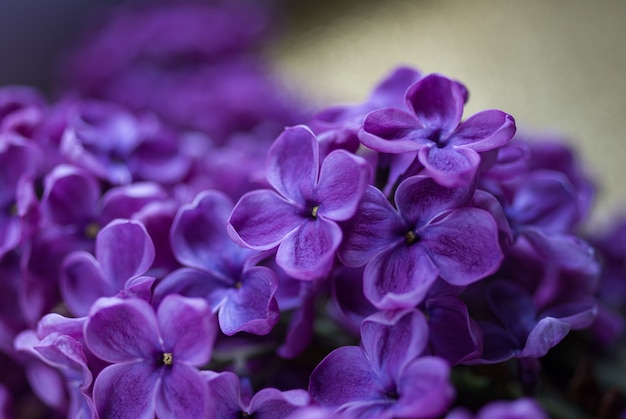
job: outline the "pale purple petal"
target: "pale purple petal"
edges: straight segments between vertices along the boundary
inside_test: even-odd
[[[359,347],[351,346],[344,346],[333,351],[321,361],[312,373],[309,382],[309,392],[313,400],[323,407],[336,408],[350,402],[357,401],[377,400],[384,391],[376,375],[372,370],[363,350]]]
[[[48,364],[57,368],[61,371],[66,379],[74,385],[78,386],[83,389],[88,388],[92,381],[92,374],[87,365],[87,360],[83,349],[83,345],[77,340],[69,336],[54,333],[47,336],[33,348],[35,349]]]
[[[429,129],[435,132],[441,137],[446,137],[456,129],[461,120],[464,104],[464,94],[458,83],[440,75],[436,74],[432,74],[423,78],[409,88],[406,94],[407,103],[422,124]]]
[[[523,419],[527,418],[540,419],[548,419],[549,416],[543,410],[538,403],[531,399],[527,398],[522,398],[511,401],[494,401],[481,408],[474,419]]]
[[[98,298],[112,296],[123,287],[122,283],[117,291],[114,285],[103,276],[100,266],[97,260],[89,253],[81,251],[71,253],[64,261],[61,270],[60,290],[67,307],[76,315],[81,316],[87,314],[91,306]]]
[[[95,255],[101,266],[103,274],[108,280],[122,288],[126,280],[134,276],[143,274],[149,269],[154,259],[154,246],[144,226],[139,221],[118,219],[113,221],[103,228],[97,235]]]
[[[473,190],[469,185],[467,186],[455,188],[447,188],[439,184],[429,177],[423,176],[413,176],[403,181],[398,187],[395,194],[395,200],[399,213],[402,218],[415,225],[420,226],[440,214],[444,211],[457,208],[464,205],[471,197]]]
[[[254,395],[248,407],[248,413],[256,419],[283,419],[297,409],[308,405],[310,401],[310,395],[304,390],[300,390],[280,391],[274,388],[264,388]]]
[[[487,110],[478,113],[472,116],[462,123],[454,133],[450,140],[449,144],[457,147],[470,148],[478,152],[483,152],[504,146],[509,142],[515,133],[516,129],[515,122],[512,116],[498,110]]]
[[[318,214],[326,218],[337,221],[344,221],[351,217],[355,212],[368,182],[369,175],[367,161],[343,150],[336,150],[328,155],[322,163],[319,181],[316,192],[316,202],[319,206]]]
[[[384,311],[376,313],[366,318],[361,325],[361,334],[362,344],[369,360],[370,365],[374,368],[380,377],[387,377],[395,382],[404,369],[407,363],[420,356],[428,344],[429,329],[424,315],[418,310],[411,309],[402,311]]]
[[[365,191],[364,196],[355,215],[348,225],[345,238],[342,243],[338,255],[340,260],[347,266],[356,267],[364,265],[376,254],[383,250],[388,248],[403,239],[400,235],[409,229],[379,189],[369,185]]]
[[[342,239],[342,231],[335,222],[318,217],[317,219],[305,220],[296,231],[288,235],[278,248],[275,262],[291,276],[298,279],[306,280],[319,279],[328,274],[334,261],[336,251]]]
[[[106,224],[117,218],[129,218],[152,202],[161,202],[165,200],[167,196],[166,191],[159,184],[151,182],[136,182],[128,185],[116,187],[109,190],[102,196],[102,214],[101,223]]]
[[[529,334],[524,347],[518,357],[525,357],[538,358],[543,357],[553,347],[557,344],[569,333],[571,326],[566,322],[562,320],[550,317],[545,317],[539,321]]]
[[[407,245],[403,242],[391,248],[376,255],[366,266],[364,273],[364,293],[367,299],[375,306],[380,309],[389,310],[414,307],[424,299],[433,282],[437,279],[439,271],[420,244]]]
[[[150,301],[152,294],[152,289],[156,279],[155,277],[147,276],[139,276],[129,279],[125,284],[124,289],[119,292],[116,296],[123,298],[138,298],[146,301]]]
[[[224,304],[219,309],[219,322],[222,332],[229,336],[241,331],[260,335],[264,335],[270,332],[279,319],[278,305],[274,297],[278,284],[278,278],[273,271],[266,267],[258,266],[246,270],[242,275],[240,286],[232,290]]]
[[[152,363],[148,362],[115,364],[105,368],[96,378],[93,391],[93,400],[100,417],[104,418],[153,419],[155,414],[155,401],[160,373],[158,369],[153,368]]]
[[[196,366],[205,364],[210,358],[217,331],[217,323],[215,317],[211,312],[209,305],[204,299],[196,298],[189,298],[174,294],[165,297],[157,309],[157,319],[163,342],[164,347],[167,351],[171,351],[174,358],[174,363],[182,362]]]
[[[429,225],[419,232],[423,240],[419,243],[425,247],[433,262],[439,270],[442,278],[452,285],[468,285],[493,273],[500,267],[503,255],[498,243],[498,233],[496,224],[490,214],[483,210],[472,208],[462,208],[451,212],[445,217]]]
[[[160,418],[204,418],[213,417],[209,409],[208,393],[205,382],[197,369],[188,365],[174,361],[170,369],[166,367],[162,367],[163,372],[161,385],[156,398],[156,415]]]
[[[428,174],[443,186],[452,187],[467,185],[473,182],[480,163],[480,156],[474,150],[468,149],[456,149],[452,147],[427,147],[420,150],[418,154],[418,159],[424,166]]]
[[[208,376],[207,380],[208,392],[210,399],[214,401],[215,419],[220,419],[239,418],[242,411],[242,402],[240,394],[240,380],[234,373],[227,371],[219,373],[203,371],[203,375]]]
[[[192,268],[181,268],[166,276],[162,281],[158,283],[154,290],[153,303],[158,305],[168,294],[179,294],[188,297],[199,297],[204,298],[212,302],[211,296],[214,292],[223,290],[233,286],[232,282],[227,278],[219,274],[199,270]]]
[[[306,127],[302,125],[286,128],[273,144],[267,154],[267,169],[266,174],[268,182],[284,197],[293,202],[301,204],[312,198],[314,185],[317,181],[319,168],[319,154],[317,141],[314,134]]]
[[[98,357],[108,362],[129,362],[147,359],[151,364],[155,364],[150,358],[162,351],[156,317],[152,308],[147,302],[137,299],[104,298],[97,301],[93,306],[85,326],[85,342],[88,348]]]
[[[272,191],[266,190],[257,190],[245,194],[234,207],[227,225],[227,230],[230,236],[237,242],[258,250],[267,250],[275,247],[291,232],[297,228],[308,214],[304,214],[305,209],[297,207],[288,202]]]

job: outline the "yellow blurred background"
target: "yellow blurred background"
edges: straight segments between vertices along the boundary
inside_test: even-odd
[[[293,19],[288,31],[273,52],[280,70],[324,103],[349,103],[363,100],[377,81],[391,69],[400,64],[412,65],[426,73],[438,72],[464,82],[471,92],[465,116],[490,108],[500,109],[514,115],[520,129],[536,133],[560,133],[574,144],[582,160],[602,188],[593,218],[594,224],[606,221],[606,215],[626,210],[626,0],[528,0],[524,1],[468,0],[435,0],[325,1],[288,2]]]

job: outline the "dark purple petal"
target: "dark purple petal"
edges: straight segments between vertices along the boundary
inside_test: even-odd
[[[152,308],[147,302],[137,299],[104,298],[97,301],[91,308],[89,317],[85,325],[85,342],[88,348],[98,357],[108,362],[132,362],[146,359],[150,365],[156,365],[150,357],[162,350],[156,317]]]
[[[551,307],[547,310],[541,313],[541,317],[552,317],[557,318],[569,324],[573,330],[580,330],[589,327],[594,321],[599,312],[598,303],[594,301],[576,301]]]
[[[393,417],[430,418],[437,417],[447,410],[454,399],[455,391],[449,380],[450,367],[443,359],[435,357],[420,357],[407,365],[397,383],[397,391],[399,398],[392,408]]]
[[[278,305],[274,297],[278,284],[278,278],[273,271],[266,267],[258,266],[246,270],[242,275],[241,284],[235,284],[235,288],[229,294],[227,299],[219,310],[219,322],[222,332],[229,336],[241,331],[261,335],[268,334],[278,321],[279,317]]]
[[[227,230],[230,236],[237,242],[258,250],[266,250],[276,247],[286,236],[300,225],[306,215],[300,211],[304,212],[305,208],[299,208],[286,201],[274,192],[267,190],[257,190],[245,194],[234,207],[227,225]]]
[[[409,152],[418,150],[423,147],[431,145],[432,141],[428,138],[428,134],[418,120],[414,116],[407,112],[399,109],[388,108],[373,111],[368,114],[364,121],[363,130],[359,132],[359,140],[366,146],[376,151],[395,154]]]
[[[376,375],[372,370],[365,354],[360,347],[350,346],[344,346],[333,351],[321,361],[312,373],[309,382],[309,392],[313,400],[323,407],[337,408],[347,403],[360,401],[377,400],[384,391]]]
[[[154,418],[156,398],[160,373],[158,369],[153,368],[150,362],[116,364],[106,367],[96,378],[93,391],[93,400],[100,417],[107,418],[150,419]]]
[[[509,142],[515,133],[516,129],[515,122],[512,116],[497,110],[487,110],[478,113],[472,116],[462,123],[454,133],[448,144],[458,147],[470,148],[478,152],[483,152],[498,148],[503,146]]]
[[[60,290],[64,300],[71,312],[79,316],[86,315],[94,302],[101,297],[109,297],[122,290],[123,284],[119,284],[117,291],[115,284],[112,284],[108,279],[104,277],[98,261],[89,253],[81,251],[71,253],[64,261],[61,270]]]
[[[366,266],[364,273],[364,294],[371,303],[379,309],[388,310],[413,307],[423,301],[431,286],[438,276],[439,271],[425,251],[419,244],[407,245],[403,242],[376,255]]]
[[[69,336],[57,333],[52,333],[41,340],[34,348],[48,364],[57,368],[61,371],[66,379],[72,384],[78,386],[83,389],[87,389],[91,385],[92,379],[92,374],[88,367],[86,357],[83,349],[83,345],[77,340]]]
[[[502,362],[512,358],[518,355],[524,342],[519,342],[519,340],[508,331],[493,323],[487,322],[478,322],[483,334],[483,351],[477,363],[485,363],[489,364]]]
[[[119,285],[121,290],[126,280],[134,276],[143,274],[149,269],[154,259],[154,246],[144,226],[139,221],[118,219],[111,222],[100,231],[96,238],[96,257],[100,264],[103,273],[107,280],[114,284]]]
[[[166,276],[163,280],[158,283],[154,291],[153,303],[158,305],[168,294],[179,294],[188,297],[199,297],[204,298],[212,302],[211,295],[216,292],[233,287],[232,281],[222,275],[190,268],[181,268]],[[214,310],[217,307],[213,306]]]
[[[117,218],[132,218],[134,214],[153,202],[161,202],[165,200],[167,196],[166,191],[158,184],[150,182],[136,182],[129,185],[121,186],[110,189],[102,196],[102,216],[100,222],[106,224]]]
[[[401,235],[406,233],[402,230],[408,230],[404,222],[384,196],[381,191],[372,186],[368,186],[365,191],[364,196],[355,215],[348,225],[345,238],[339,251],[339,258],[346,266],[358,267],[367,263],[374,255],[404,239]]]
[[[429,225],[419,233],[423,240],[418,245],[423,245],[435,265],[439,270],[441,277],[452,285],[468,285],[493,273],[500,267],[503,255],[498,243],[498,233],[496,224],[490,214],[483,210],[472,208],[461,208],[451,212],[445,217]]]
[[[422,77],[420,72],[410,67],[399,67],[395,69],[383,80],[375,87],[368,101],[377,105],[377,107],[400,107],[404,106],[404,99],[405,93],[408,88]]]
[[[172,353],[175,363],[182,362],[196,366],[203,365],[209,361],[217,330],[217,322],[208,304],[204,299],[196,298],[189,298],[173,294],[165,297],[157,309],[157,319],[163,342],[164,348]]]
[[[124,288],[117,296],[121,298],[136,298],[141,299],[145,301],[150,301],[152,294],[152,289],[156,279],[155,277],[147,276],[138,276],[130,279],[125,283]]]
[[[424,166],[428,174],[434,178],[440,184],[449,188],[467,185],[473,182],[480,163],[480,156],[474,150],[449,147],[437,148],[439,147],[428,147],[420,150],[418,154],[418,159]]]
[[[499,418],[506,419],[520,419],[524,418],[543,419],[548,419],[549,416],[546,413],[534,400],[526,398],[522,398],[511,401],[494,401],[489,403],[480,410],[475,417],[475,419],[495,419]]]
[[[299,204],[304,204],[307,200],[312,198],[313,188],[317,181],[319,168],[319,154],[317,141],[314,135],[306,126],[287,127],[275,141],[268,152],[267,159],[267,170],[266,174],[268,182],[285,198]]]
[[[407,103],[413,111],[423,126],[436,133],[441,137],[446,137],[456,129],[461,120],[464,104],[464,94],[458,83],[440,75],[436,74],[432,74],[423,78],[409,88],[406,95]]]
[[[227,419],[234,418],[239,418],[244,408],[241,398],[240,391],[240,381],[236,374],[229,371],[218,373],[210,371],[203,371],[203,375],[206,377],[209,398],[214,401],[215,419],[223,418]]]
[[[254,395],[248,408],[248,413],[258,419],[283,419],[297,409],[308,405],[310,401],[310,395],[304,390],[297,389],[283,392],[273,388],[264,388]]]
[[[315,311],[317,286],[316,282],[301,282],[300,286],[301,302],[290,318],[284,343],[277,349],[277,354],[283,358],[292,359],[303,353],[309,346],[313,340],[314,332],[314,323],[316,315]]]
[[[156,415],[160,418],[173,418],[177,417],[186,418],[206,418],[213,413],[209,411],[208,391],[206,389],[205,381],[197,369],[188,365],[174,361],[170,369],[162,367],[163,372],[161,385],[156,398]]]
[[[354,215],[360,200],[367,185],[369,176],[367,162],[359,157],[342,150],[336,150],[328,155],[322,163],[319,181],[316,190],[316,202],[319,206],[318,215],[336,221],[344,221]]]
[[[336,251],[342,239],[342,231],[335,222],[319,217],[317,219],[305,220],[297,230],[288,235],[280,245],[276,255],[276,263],[291,276],[298,279],[306,280],[319,279],[328,274],[334,261]]]
[[[370,364],[380,377],[395,382],[399,377],[407,364],[414,359],[420,356],[427,346],[429,330],[425,317],[420,311],[412,309],[401,311],[384,311],[376,313],[366,318],[361,325],[361,336],[363,348],[367,355]],[[390,382],[384,384],[385,386],[394,384]]]
[[[429,177],[423,176],[413,176],[403,181],[398,187],[395,194],[395,200],[398,211],[402,218],[408,221],[411,225],[421,226],[446,210],[454,209],[463,206],[470,198],[474,190],[469,186],[454,188],[447,188],[439,184]]]

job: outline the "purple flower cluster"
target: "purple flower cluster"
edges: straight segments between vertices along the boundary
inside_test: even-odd
[[[462,83],[439,74],[424,75],[410,68],[398,68],[378,85],[364,104],[326,108],[310,119],[266,72],[255,50],[272,17],[267,12],[239,6],[181,2],[122,9],[113,15],[66,58],[65,91],[52,103],[30,88],[0,88],[0,360],[0,411],[5,418],[25,415],[33,393],[40,401],[32,415],[77,418],[195,417],[214,418],[451,418],[548,417],[535,401],[541,372],[539,360],[572,331],[591,326],[606,342],[621,334],[624,319],[616,311],[626,294],[611,295],[611,289],[623,289],[624,228],[618,238],[591,239],[608,256],[610,270],[603,270],[598,255],[577,230],[589,214],[595,189],[569,149],[545,138],[529,139],[517,134],[513,116],[493,109],[462,119],[469,92]],[[518,384],[528,398],[464,407],[460,375],[477,366],[507,365],[519,366]],[[110,53],[107,63],[92,59]]]

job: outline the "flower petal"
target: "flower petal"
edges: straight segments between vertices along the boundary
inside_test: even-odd
[[[126,280],[134,276],[143,274],[149,269],[154,259],[154,246],[144,226],[139,221],[118,219],[113,221],[103,228],[97,235],[95,255],[101,266],[103,274],[108,280],[122,289]]]
[[[84,171],[69,165],[58,165],[44,178],[44,192],[41,203],[43,211],[52,221],[61,225],[67,225],[79,223],[87,223],[95,218],[96,204],[100,196],[100,188],[96,180]]]
[[[419,161],[423,164],[428,174],[434,178],[437,183],[450,188],[471,184],[474,180],[480,163],[480,155],[473,150],[469,149],[446,147],[441,148],[435,147],[429,147],[419,150],[418,157]]]
[[[222,332],[229,336],[241,331],[261,335],[269,333],[278,321],[279,315],[278,306],[274,297],[278,284],[278,278],[273,271],[266,267],[258,266],[246,270],[242,275],[240,288],[232,290],[227,300],[219,311],[219,322]]]
[[[366,266],[364,273],[364,293],[367,299],[375,306],[380,309],[389,310],[414,307],[423,300],[431,286],[438,276],[438,270],[424,250],[419,244],[408,246],[402,242],[397,245],[377,254]]]
[[[336,251],[342,239],[342,231],[335,222],[319,218],[302,222],[299,228],[287,236],[278,249],[275,262],[291,276],[298,279],[307,280],[319,279],[327,275],[333,264]]]
[[[498,110],[487,110],[478,113],[472,116],[462,123],[450,139],[449,144],[459,147],[463,147],[470,148],[478,152],[483,152],[504,146],[511,140],[516,130],[515,122],[512,116]]]
[[[123,285],[117,290],[103,275],[99,263],[90,253],[82,251],[76,251],[67,256],[62,265],[60,283],[60,287],[61,293],[66,304],[72,313],[78,316],[85,316],[94,302],[101,297],[109,297],[122,289]]]
[[[303,204],[312,197],[314,185],[317,181],[319,168],[319,153],[317,141],[314,134],[307,127],[300,125],[286,128],[274,142],[267,154],[267,170],[266,174],[268,182],[284,197],[293,202]]]
[[[490,214],[483,210],[472,208],[461,208],[451,212],[445,217],[429,225],[419,232],[422,237],[422,244],[439,270],[442,278],[447,282],[453,285],[468,285],[493,273],[500,267],[503,255],[498,243],[498,233],[496,224]]]
[[[174,361],[170,369],[164,367],[162,382],[156,398],[156,416],[160,418],[205,418],[210,417],[208,394],[205,382],[197,369],[186,364]]]
[[[380,152],[396,154],[415,151],[421,148],[432,144],[432,142],[428,137],[428,133],[424,131],[423,127],[414,115],[399,109],[390,108],[371,111],[364,120],[363,128],[359,133],[359,139],[361,143],[370,148]]]
[[[359,347],[353,346],[344,346],[333,351],[321,361],[312,373],[309,382],[309,392],[313,400],[323,407],[337,408],[347,403],[360,401],[377,400],[384,391],[371,367],[363,350]]]
[[[188,297],[200,297],[212,301],[211,296],[214,292],[226,289],[234,285],[229,281],[224,276],[191,268],[181,268],[169,274],[158,283],[154,289],[153,304],[158,305],[168,294],[178,294]]]
[[[257,190],[245,194],[234,207],[227,225],[228,234],[239,244],[259,250],[267,250],[276,247],[288,234],[296,229],[302,222],[304,215],[299,213],[299,208],[288,202],[272,191],[266,190]]]
[[[562,340],[569,332],[571,328],[570,324],[562,320],[551,317],[545,317],[539,321],[529,334],[523,349],[519,355],[521,357],[539,358],[544,356],[548,351]]]
[[[149,362],[140,362],[136,363],[130,363],[110,365],[100,372],[95,381],[93,392],[94,403],[101,418],[126,418],[133,419],[138,418],[153,419],[155,414],[155,400],[159,379],[159,371],[151,367]]]
[[[423,78],[409,88],[406,94],[407,103],[422,124],[430,130],[438,132],[440,137],[446,137],[456,129],[461,120],[464,104],[463,92],[458,83],[438,74],[432,74]]]
[[[309,394],[304,390],[299,389],[286,391],[280,391],[274,388],[264,388],[254,395],[250,403],[248,410],[248,414],[252,415],[256,419],[282,419],[286,417],[295,410],[308,405],[310,400]]]
[[[217,333],[217,322],[207,302],[200,298],[189,298],[173,294],[165,297],[157,309],[157,319],[165,350],[172,352],[175,362],[182,362],[192,365],[201,365],[206,363],[210,358],[214,341]]]
[[[355,212],[368,182],[369,175],[367,161],[343,150],[337,150],[327,155],[322,164],[319,181],[316,192],[316,202],[319,206],[318,214],[326,218],[337,221],[344,221],[351,217]]]
[[[88,320],[85,325],[85,342],[87,347],[98,357],[108,362],[132,362],[146,359],[152,362],[150,358],[162,350],[156,317],[152,308],[146,301],[136,299],[101,298],[91,308]]]

